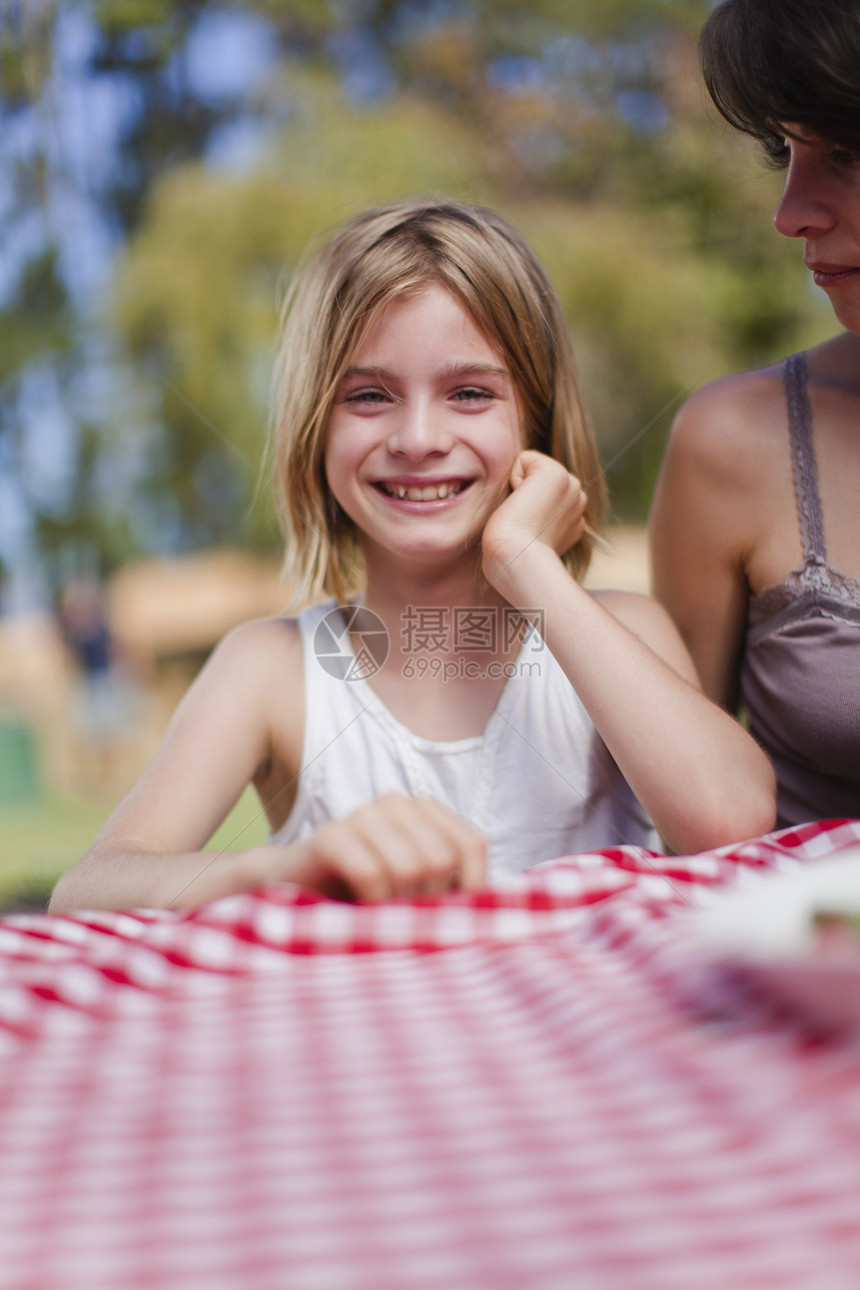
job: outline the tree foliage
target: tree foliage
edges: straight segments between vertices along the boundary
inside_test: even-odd
[[[86,368],[100,367],[108,393],[93,408],[69,397],[73,462],[62,504],[31,501],[47,549],[76,536],[96,546],[107,566],[138,546],[195,546],[234,538],[265,547],[275,542],[265,490],[253,511],[275,341],[279,285],[312,235],[366,205],[408,193],[445,193],[498,206],[514,220],[546,260],[567,309],[617,509],[629,517],[645,511],[671,412],[687,389],[719,372],[772,359],[820,328],[793,253],[768,228],[776,181],[713,119],[698,81],[694,51],[705,0],[449,0],[249,0],[232,6],[211,0],[74,0],[65,6],[12,4],[0,20],[1,124],[37,140],[4,160],[15,193],[0,221],[19,229],[33,213],[51,211],[0,307],[0,403],[13,436],[23,373],[48,356],[63,389]],[[88,168],[53,147],[46,124],[58,97],[71,31],[86,48],[76,75],[90,89],[114,94],[112,141]],[[112,241],[110,277],[95,292],[75,295],[68,240],[56,231],[62,184],[85,197]]]

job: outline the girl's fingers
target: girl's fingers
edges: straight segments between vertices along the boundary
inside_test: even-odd
[[[430,799],[388,794],[342,820],[323,827],[297,849],[290,848],[290,857],[276,877],[304,885],[330,896],[340,896],[373,903],[397,896],[438,894],[453,887],[473,888],[484,884],[487,852],[484,839],[469,825],[440,804]]]
[[[510,475],[511,494],[488,523],[485,533],[485,543],[502,543],[514,550],[526,547],[530,541],[538,540],[551,547],[560,555],[581,539],[585,529],[584,515],[587,505],[587,498],[578,479],[567,471],[561,463],[533,450],[523,450],[516,459]]]
[[[389,794],[355,814],[353,821],[369,844],[375,846],[388,874],[390,890],[395,895],[437,894],[450,888],[474,883],[474,873],[479,869],[483,879],[483,869],[474,859],[475,852],[483,854],[484,842],[471,827],[439,803],[427,798],[410,798],[400,794]]]
[[[566,471],[562,474],[558,474],[555,483],[556,492],[547,498],[544,527],[540,535],[542,541],[550,545],[561,555],[580,540],[585,530],[585,512],[587,505],[587,497],[576,477]]]
[[[376,848],[368,843],[347,819],[323,826],[300,847],[299,858],[287,867],[281,877],[329,896],[374,903],[388,899],[392,894],[388,872]]]
[[[446,888],[453,885],[465,889],[474,889],[484,885],[486,880],[486,839],[463,819],[431,798],[412,799],[421,810],[425,818],[444,836],[454,852],[456,861]]]
[[[526,468],[526,462],[523,460],[529,455],[525,452],[521,452],[517,457],[511,472],[510,482],[512,490],[518,489],[525,480]]]
[[[484,838],[464,820],[432,798],[402,799],[409,808],[410,820],[414,820],[415,830],[420,829],[423,871],[422,890],[430,895],[455,887],[470,889],[483,885],[486,877],[486,843]]]
[[[426,815],[415,800],[393,794],[384,797],[359,811],[352,817],[354,826],[375,850],[386,873],[391,894],[397,896],[420,894],[432,889],[443,890],[457,866],[457,853],[443,833],[429,825]]]
[[[585,512],[587,505],[587,496],[582,489],[578,487],[578,492],[567,505],[567,510],[565,530],[562,537],[562,544],[556,548],[562,554],[581,539],[586,529]],[[573,482],[578,486],[578,480]]]

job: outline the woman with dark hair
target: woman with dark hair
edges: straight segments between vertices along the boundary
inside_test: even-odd
[[[785,188],[773,222],[781,235],[802,240],[805,265],[828,296],[843,330],[826,343],[766,369],[723,378],[696,392],[677,416],[656,492],[651,522],[656,594],[676,620],[697,665],[706,693],[732,711],[745,710],[751,731],[770,755],[777,773],[779,824],[860,814],[860,360],[860,4],[852,0],[725,0],[710,14],[700,38],[705,81],[715,104],[730,124],[758,139],[772,160],[787,167]]]

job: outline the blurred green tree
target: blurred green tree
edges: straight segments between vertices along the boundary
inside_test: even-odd
[[[513,218],[547,261],[570,316],[617,509],[626,518],[644,515],[672,410],[688,388],[724,370],[769,360],[821,328],[794,255],[768,228],[777,183],[707,110],[695,65],[695,36],[709,4],[702,0],[471,0],[442,4],[386,0],[252,0],[232,6],[209,0],[71,0],[91,26],[85,73],[90,81],[124,87],[126,109],[112,161],[90,195],[114,233],[118,253],[106,311],[81,321],[47,243],[0,315],[0,406],[11,401],[17,375],[45,352],[85,362],[94,328],[107,346],[113,393],[95,416],[78,414],[78,444],[64,512],[45,512],[41,536],[48,547],[78,530],[99,546],[106,564],[149,542],[189,547],[238,538],[260,547],[276,542],[265,503],[247,514],[257,477],[276,327],[277,285],[311,235],[363,206],[405,193],[440,192],[495,204]],[[57,75],[59,11],[46,0],[34,24],[15,3],[0,22],[0,73],[9,121],[46,104]],[[44,201],[45,177],[56,164],[46,143],[19,171],[17,215]],[[249,32],[271,50],[244,83],[215,75],[234,64]],[[98,453],[115,463],[123,485],[109,484],[101,527],[92,523]],[[212,32],[236,19],[257,25],[234,32],[235,59],[211,42]],[[54,282],[53,304],[39,313],[26,294],[40,273]],[[255,163],[235,164],[235,138],[250,139]]]

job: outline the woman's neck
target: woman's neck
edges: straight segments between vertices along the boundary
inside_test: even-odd
[[[810,379],[837,388],[854,397],[860,397],[860,336],[847,330],[808,351],[807,360]]]

